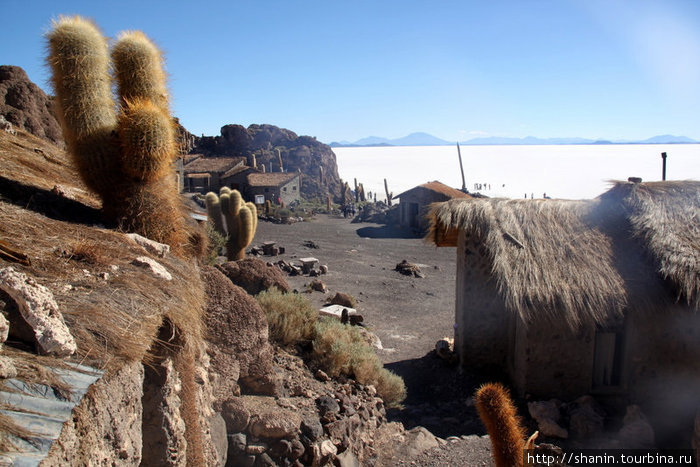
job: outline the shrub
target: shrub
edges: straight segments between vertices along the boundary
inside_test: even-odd
[[[385,369],[374,351],[364,338],[359,328],[342,324],[335,319],[323,318],[316,323],[313,350],[314,357],[330,376],[338,376],[342,374],[354,378],[362,384],[375,386],[379,395],[389,407],[397,406],[405,399],[406,391],[403,380],[389,370]]]
[[[227,240],[226,236],[221,235],[212,223],[208,222],[206,225],[206,232],[207,234],[209,247],[207,261],[207,265],[213,265],[217,263],[217,258],[223,254],[223,250]]]
[[[270,335],[272,339],[282,345],[293,345],[301,341],[307,341],[313,339],[314,325],[317,318],[317,312],[308,300],[300,295],[283,293],[274,287],[255,296],[267,316]]]

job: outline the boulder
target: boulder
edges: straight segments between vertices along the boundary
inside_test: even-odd
[[[237,261],[230,261],[216,267],[236,285],[243,288],[251,295],[256,295],[261,292],[269,289],[275,287],[282,292],[289,292],[291,289],[280,269],[276,267],[268,266],[266,262],[255,258],[248,258]]]
[[[58,356],[65,356],[72,355],[78,349],[74,339],[65,323],[52,292],[46,287],[38,283],[32,278],[21,272],[17,271],[12,267],[6,267],[0,270],[0,287],[16,304],[22,320],[31,328],[34,338],[41,352]]]
[[[225,422],[227,432],[230,433],[242,432],[247,428],[250,418],[250,412],[248,411],[240,398],[236,397],[224,402],[221,408],[221,414]]]
[[[569,410],[569,432],[576,438],[587,438],[595,436],[603,432],[605,413],[593,397],[587,395],[579,398],[570,405]]]
[[[245,386],[273,395],[277,384],[272,377],[272,348],[268,340],[268,327],[266,317],[258,302],[241,288],[235,285],[222,273],[214,267],[206,266],[201,269],[201,274],[208,300],[204,320],[207,329],[211,362],[210,373],[217,376],[212,378],[212,385],[219,408],[221,403],[232,398],[237,391],[237,379]]]
[[[251,435],[259,438],[276,439],[286,438],[290,439],[296,436],[299,431],[302,420],[299,414],[291,410],[277,407],[272,411],[259,412],[252,416],[249,424],[248,431]]]
[[[329,304],[344,306],[342,307],[354,308],[356,307],[356,303],[354,298],[348,294],[337,292],[330,300]]]
[[[617,437],[620,443],[621,447],[628,449],[653,449],[655,446],[655,435],[652,427],[638,405],[631,405],[626,408],[626,414],[623,420],[623,425],[619,432]]]
[[[134,233],[129,233],[125,235],[133,242],[137,244],[143,248],[150,253],[159,257],[165,257],[170,251],[170,246],[166,244],[160,243],[142,236],[138,234]]]
[[[558,424],[561,416],[557,401],[552,400],[550,401],[543,401],[527,402],[528,410],[532,418],[536,420],[538,424],[538,429],[543,436],[554,437],[564,439],[568,438],[568,431]]]
[[[165,267],[153,259],[145,256],[140,256],[131,261],[131,264],[149,270],[153,275],[157,277],[168,281],[172,280],[172,276]]]

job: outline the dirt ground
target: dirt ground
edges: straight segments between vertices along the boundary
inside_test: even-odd
[[[253,246],[272,240],[287,251],[278,257],[261,257],[268,261],[292,261],[311,256],[328,266],[329,273],[319,277],[328,288],[328,293],[312,292],[306,296],[319,308],[338,291],[356,297],[358,312],[363,315],[365,324],[380,338],[383,349],[376,351],[387,367],[404,378],[408,394],[403,409],[390,411],[389,420],[402,422],[407,429],[421,425],[448,442],[415,458],[397,460],[395,465],[490,465],[489,443],[472,403],[472,395],[482,380],[478,376],[464,374],[434,355],[435,343],[444,336],[453,337],[456,248],[436,248],[411,232],[394,227],[369,223],[353,223],[341,217],[318,215],[315,220],[286,225],[260,221]],[[425,278],[404,276],[394,269],[403,260],[418,264]],[[314,279],[308,276],[287,277],[290,285],[301,293],[307,290],[307,284]]]

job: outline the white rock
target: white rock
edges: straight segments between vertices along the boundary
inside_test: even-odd
[[[130,233],[126,235],[130,240],[144,248],[147,251],[157,256],[161,257],[165,257],[170,251],[170,245],[163,244],[147,238],[135,233]]]
[[[0,348],[2,347],[2,343],[4,343],[7,339],[9,332],[9,327],[10,327],[9,323],[5,317],[1,312],[0,314]]]
[[[11,267],[0,269],[0,287],[15,301],[22,316],[32,329],[39,346],[42,352],[59,356],[73,355],[77,348],[74,339],[66,325],[51,291],[44,286],[39,284],[33,279]]]
[[[530,414],[538,423],[538,429],[544,436],[555,437],[563,439],[568,438],[568,431],[558,424],[560,417],[560,411],[556,402],[552,401],[542,401],[528,402],[528,410]]]
[[[172,275],[161,264],[154,260],[148,257],[141,256],[134,259],[131,264],[148,269],[157,277],[164,279],[169,281],[172,280]]]
[[[335,445],[329,440],[324,440],[320,445],[320,453],[322,457],[326,457],[335,456],[337,453],[337,449]]]
[[[13,378],[17,376],[17,371],[12,359],[4,356],[0,356],[0,378]]]

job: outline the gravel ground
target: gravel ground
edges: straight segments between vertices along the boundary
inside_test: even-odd
[[[454,248],[437,248],[407,231],[378,224],[365,223],[355,224],[341,217],[318,215],[315,220],[287,225],[260,221],[253,246],[272,240],[287,249],[282,256],[262,258],[273,262],[283,259],[289,262],[305,257],[314,257],[329,268],[328,274],[319,277],[328,288],[328,293],[312,292],[307,296],[320,308],[336,291],[352,295],[358,302],[357,308],[368,328],[378,335],[384,349],[377,352],[387,367],[403,377],[409,394],[402,409],[389,412],[389,420],[402,422],[407,429],[422,425],[444,441],[437,447],[418,455],[396,457],[391,465],[446,466],[492,465],[489,453],[490,446],[471,401],[471,396],[482,381],[475,376],[459,373],[457,369],[434,355],[434,345],[441,337],[453,336],[456,252]],[[405,276],[394,270],[403,259],[419,265],[423,278]],[[288,277],[290,285],[302,293],[313,278],[306,276]]]

